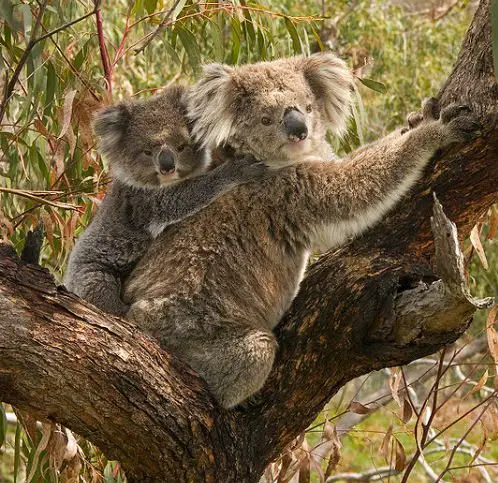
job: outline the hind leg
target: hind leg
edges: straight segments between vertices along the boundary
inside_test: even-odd
[[[206,381],[211,391],[221,406],[225,408],[231,408],[242,402],[262,388],[271,370],[275,356],[277,345],[274,335],[270,330],[234,327],[227,326],[221,329],[222,334],[218,334],[211,340],[205,340],[192,346],[192,350],[186,350],[185,359]]]
[[[193,315],[193,310],[185,302],[168,298],[137,301],[132,305],[127,315],[128,319],[134,322],[142,329],[158,339],[164,349],[171,351],[188,364],[206,381],[212,393],[220,404],[226,408],[234,407],[258,391],[267,379],[274,361],[277,345],[275,337],[270,330],[254,328],[249,324],[239,321],[235,322],[229,320],[210,322],[205,314]]]

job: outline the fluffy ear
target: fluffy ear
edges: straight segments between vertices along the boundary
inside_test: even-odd
[[[314,94],[322,106],[326,116],[326,120],[330,123],[328,127],[330,131],[338,135],[342,135],[346,131],[346,127],[347,120],[350,114],[353,85],[353,77],[351,73],[344,62],[336,56],[330,53],[322,54],[318,53],[302,59],[298,66],[302,71]]]
[[[126,132],[131,116],[130,108],[124,104],[117,104],[117,105],[107,107],[97,112],[94,118],[93,127],[95,133],[100,139],[101,150],[106,155],[111,156],[119,147],[120,141]]]
[[[234,86],[232,76],[234,70],[229,66],[221,64],[209,64],[204,67],[202,78],[188,90],[185,96],[185,101],[187,108],[187,117],[193,122],[192,133],[195,139],[204,147],[213,148],[223,144],[229,139],[234,120],[234,116],[231,106]]]

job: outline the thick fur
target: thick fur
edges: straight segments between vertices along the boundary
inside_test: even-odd
[[[326,130],[341,135],[345,130],[350,107],[353,79],[344,62],[331,54],[307,57],[296,57],[235,67],[218,64],[212,64],[205,67],[203,78],[187,92],[186,99],[188,115],[193,122],[192,134],[205,146],[211,148],[221,145],[228,145],[239,154],[251,154],[275,167],[281,167],[298,161],[317,160],[327,160],[333,157],[330,147],[325,139]],[[297,109],[306,119],[309,134],[306,140],[300,143],[289,143],[282,121],[284,114],[290,109]],[[264,126],[261,121],[264,116],[272,123]]]
[[[92,222],[77,242],[70,256],[64,282],[67,288],[106,312],[121,315],[127,313],[128,305],[121,300],[121,283],[147,249],[152,241],[164,228],[197,212],[238,184],[258,179],[265,173],[265,167],[249,158],[230,160],[206,173],[206,157],[203,150],[199,150],[191,138],[188,130],[183,105],[180,100],[185,89],[178,87],[167,89],[163,94],[141,102],[128,102],[104,109],[96,116],[95,131],[100,136],[102,152],[108,157],[115,178],[109,191]],[[175,168],[173,173],[161,173],[158,158],[166,149],[175,161]]]
[[[132,305],[128,316],[144,329],[158,338],[164,347],[178,354],[205,378],[211,390],[222,406],[230,408],[244,401],[262,386],[271,370],[277,345],[272,330],[289,307],[298,289],[311,251],[317,248],[328,249],[344,243],[376,222],[410,189],[429,160],[438,149],[471,136],[478,126],[469,112],[456,109],[439,119],[427,114],[423,122],[404,134],[398,132],[354,152],[340,163],[312,161],[300,162],[299,156],[287,157],[287,166],[273,172],[263,181],[238,187],[217,200],[204,210],[170,228],[156,240],[126,282],[124,297]],[[270,99],[276,113],[300,102],[300,95],[313,95],[312,105],[329,104],[315,109],[320,115],[320,122],[312,127],[321,131],[322,113],[330,112],[326,119],[339,129],[344,125],[349,99],[344,86],[345,73],[332,76],[323,65],[330,61],[330,69],[334,70],[339,62],[333,56],[311,57],[311,66],[321,65],[323,78],[313,81],[322,88],[313,92],[309,79],[295,65],[308,66],[305,59],[291,59],[285,76],[285,61],[237,68],[237,87],[248,77],[247,90],[237,89],[223,91],[233,103],[220,110],[220,118],[217,122],[214,112],[221,99],[208,95],[210,82],[219,90],[222,86],[212,69],[198,85],[206,98],[202,108],[211,110],[212,131],[208,125],[196,133],[208,136],[210,144],[218,121],[221,132],[225,132],[227,115],[234,124],[224,142],[257,155],[270,165],[277,150],[265,134],[256,147],[257,125],[265,110],[258,113],[256,106],[265,98]],[[342,93],[342,107],[334,96],[316,97],[335,90]],[[279,136],[280,123],[274,122],[273,136]],[[244,141],[242,127],[246,124],[249,139]],[[193,119],[203,115],[193,107]],[[202,100],[193,90],[189,98]],[[275,165],[280,166],[285,156],[279,156]],[[286,84],[291,77],[295,85]]]

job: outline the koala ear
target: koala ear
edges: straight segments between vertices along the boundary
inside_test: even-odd
[[[184,98],[187,108],[187,117],[193,122],[192,133],[196,141],[204,147],[213,148],[223,144],[229,139],[234,120],[234,115],[230,104],[233,98],[234,86],[232,77],[234,69],[229,66],[221,64],[209,64],[204,67],[202,78],[187,91]]]
[[[302,71],[314,94],[323,108],[326,116],[326,120],[330,123],[328,127],[330,131],[338,135],[343,135],[347,127],[346,123],[350,114],[353,84],[353,77],[351,73],[344,62],[336,56],[330,53],[323,54],[319,53],[303,59],[298,64],[298,68]]]
[[[100,146],[103,153],[108,156],[112,156],[113,152],[118,150],[120,142],[127,129],[131,116],[130,108],[124,104],[119,104],[107,107],[97,112],[94,118],[93,127],[95,133],[100,139]]]

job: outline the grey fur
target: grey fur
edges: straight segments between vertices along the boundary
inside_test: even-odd
[[[129,306],[121,300],[121,282],[130,272],[139,258],[144,254],[152,241],[164,228],[197,212],[237,185],[261,178],[266,169],[262,163],[256,163],[250,158],[230,160],[203,175],[206,165],[206,157],[202,150],[198,150],[189,135],[180,99],[183,89],[176,87],[146,101],[121,104],[101,111],[95,120],[95,129],[101,140],[101,148],[110,161],[115,180],[88,228],[78,240],[70,256],[64,282],[67,288],[106,312],[123,316],[127,311]],[[166,150],[171,153],[176,165],[174,173],[160,173],[158,156]],[[151,151],[153,155],[144,155],[144,148]],[[185,144],[180,153],[177,148],[179,144]]]
[[[298,290],[311,250],[335,248],[374,224],[406,193],[419,177],[425,165],[438,149],[473,135],[478,127],[473,116],[466,111],[456,109],[443,111],[441,119],[436,119],[424,108],[424,120],[403,135],[398,131],[351,154],[340,163],[301,160],[299,156],[280,155],[272,142],[256,144],[258,128],[262,139],[268,139],[268,126],[260,125],[260,118],[265,112],[263,101],[268,98],[276,113],[282,113],[311,88],[306,76],[294,75],[296,63],[307,64],[303,59],[291,59],[286,67],[286,61],[238,67],[235,87],[222,91],[231,101],[220,112],[220,131],[225,133],[227,119],[234,123],[219,141],[257,155],[268,164],[283,168],[274,171],[263,181],[238,187],[217,200],[204,210],[172,227],[157,238],[127,280],[124,290],[125,301],[132,304],[128,317],[160,340],[163,347],[176,353],[193,367],[207,382],[213,394],[223,407],[230,408],[240,403],[253,394],[263,385],[271,369],[277,346],[272,330],[289,307]],[[219,90],[225,82],[233,86],[232,79],[224,79],[221,85],[216,73],[219,68],[210,70],[191,92],[190,97],[204,103],[198,111],[194,105],[190,114],[196,121],[203,116],[202,109],[209,111],[213,127],[201,126],[196,133],[202,137],[205,131],[210,143],[216,141],[217,122],[215,114],[218,97],[199,97],[194,89],[209,90],[211,81]],[[321,102],[332,102],[333,106],[318,106],[319,117],[313,120],[312,129],[324,133],[326,120],[342,127],[349,106],[334,105],[339,101],[322,98]],[[344,93],[343,75],[331,76],[323,73],[327,93],[337,89]],[[330,62],[335,69],[338,60],[328,55],[312,57],[314,65]],[[273,122],[273,137],[281,136],[281,123]],[[249,139],[245,140],[243,126],[247,126]],[[248,78],[248,89],[240,88]],[[279,153],[290,153],[283,145]],[[333,117],[321,115],[325,112],[333,112]],[[313,105],[320,104],[314,93]],[[258,115],[257,105],[263,106]]]

